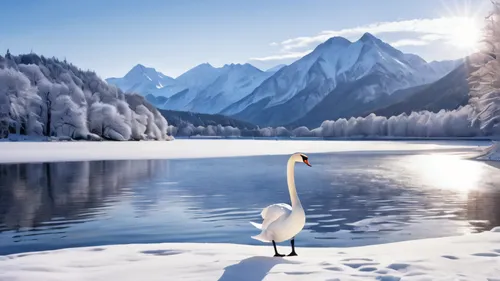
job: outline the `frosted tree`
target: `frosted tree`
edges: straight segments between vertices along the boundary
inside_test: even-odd
[[[84,139],[88,138],[87,120],[86,111],[82,110],[71,98],[69,95],[60,95],[56,100],[53,115],[52,129],[55,135],[60,136],[67,136],[76,139]]]
[[[500,127],[499,123],[500,119],[500,3],[497,1],[493,1],[493,10],[486,19],[484,30],[484,38],[482,44],[480,53],[472,55],[471,60],[477,69],[471,75],[469,79],[471,87],[470,100],[473,110],[472,123],[480,126],[485,133],[497,135],[500,134]]]
[[[10,102],[9,98],[6,93],[6,91],[1,91],[0,89],[0,138],[5,138],[8,136],[9,132],[9,126],[10,120],[9,116],[10,112]]]
[[[50,136],[97,140],[101,137],[114,140],[141,140],[145,139],[160,140],[168,139],[167,134],[168,123],[158,110],[143,98],[135,94],[126,94],[114,86],[109,85],[97,76],[95,72],[81,70],[66,61],[62,62],[55,58],[47,58],[33,54],[14,56],[9,52],[5,58],[0,56],[0,138],[5,138],[10,133],[43,135]]]
[[[99,102],[92,105],[90,109],[90,121],[89,128],[91,132],[109,139],[124,141],[125,140],[130,140],[132,132],[130,127],[126,125],[124,116],[119,113],[115,106]]]
[[[33,112],[33,107],[37,107],[41,102],[40,98],[36,93],[36,89],[30,85],[30,82],[25,75],[11,68],[7,68],[5,69],[0,69],[0,133],[4,138],[7,131],[14,132],[18,134],[29,134],[35,132],[39,132],[38,128],[39,122],[37,122],[38,117]]]

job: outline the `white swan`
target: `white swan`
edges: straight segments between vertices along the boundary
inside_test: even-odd
[[[276,256],[281,257],[286,255],[279,254],[276,247],[276,241],[277,243],[291,239],[292,252],[287,256],[297,256],[294,245],[294,238],[303,228],[305,224],[305,213],[296,191],[294,176],[294,168],[296,162],[302,162],[309,166],[311,166],[306,155],[301,153],[294,153],[289,159],[287,165],[287,181],[292,206],[284,203],[275,204],[268,206],[262,210],[261,215],[263,219],[262,224],[251,222],[250,223],[257,228],[262,230],[260,234],[250,237],[263,242],[272,242]]]

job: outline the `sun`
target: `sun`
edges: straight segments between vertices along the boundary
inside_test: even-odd
[[[441,4],[443,5],[444,11],[440,12],[441,16],[450,19],[449,24],[440,30],[446,38],[447,43],[457,49],[462,51],[466,55],[476,52],[480,50],[483,37],[483,31],[484,21],[491,4],[490,1],[462,0],[440,0]]]
[[[475,19],[471,18],[456,18],[454,22],[455,23],[452,29],[449,34],[449,43],[457,48],[469,51],[477,51],[481,38],[481,29]]]

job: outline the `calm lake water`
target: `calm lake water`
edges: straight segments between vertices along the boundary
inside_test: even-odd
[[[176,160],[106,161],[0,165],[0,254],[107,244],[166,242],[218,242],[222,243],[263,244],[249,237],[259,232],[248,221],[260,222],[260,210],[271,203],[290,202],[286,182],[286,162],[289,156],[257,156],[232,158]],[[500,170],[485,163],[465,160],[456,155],[440,153],[436,154],[381,153],[364,153],[309,154],[312,168],[297,163],[295,175],[298,193],[307,215],[307,226],[296,238],[296,246],[330,246],[341,247],[455,235],[484,231],[500,224]]]

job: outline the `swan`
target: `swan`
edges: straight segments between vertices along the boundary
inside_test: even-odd
[[[263,222],[260,224],[254,222],[250,222],[252,225],[261,230],[260,234],[250,237],[263,242],[272,242],[275,253],[274,257],[282,257],[286,255],[278,253],[276,246],[276,241],[277,243],[291,239],[292,252],[287,256],[297,256],[295,249],[295,237],[303,228],[305,224],[305,213],[296,191],[294,176],[294,171],[295,163],[302,162],[311,167],[307,155],[300,153],[294,153],[289,159],[287,163],[287,181],[292,206],[284,203],[273,204],[268,206],[262,210],[261,215]]]

